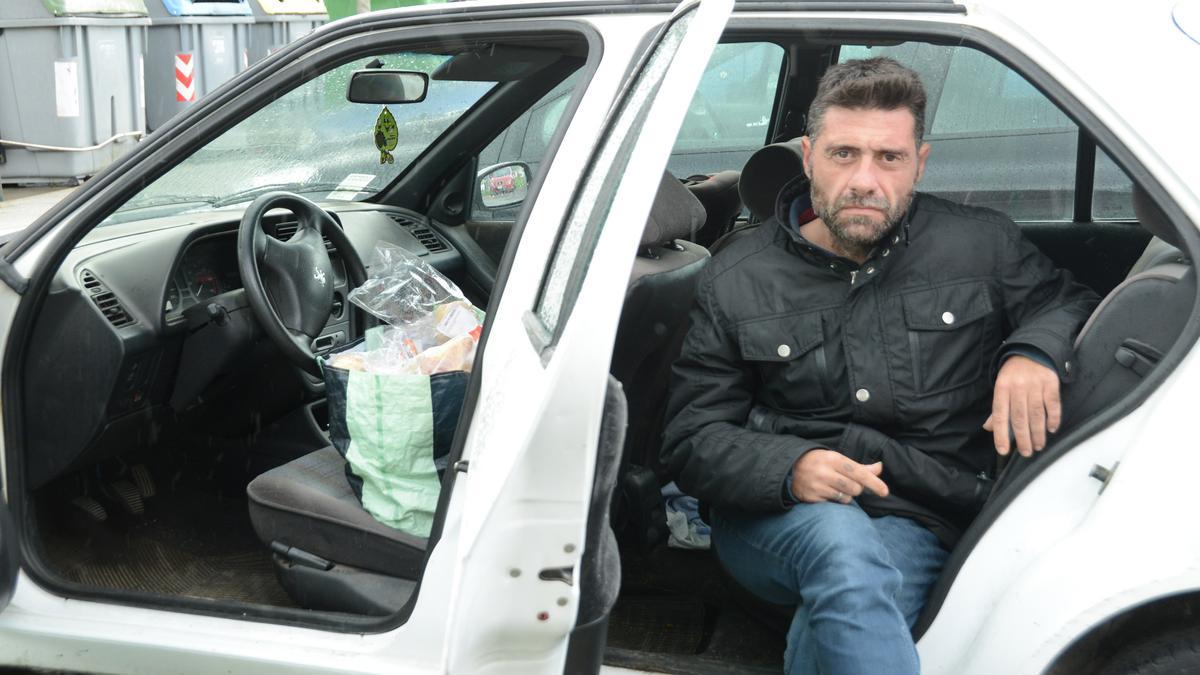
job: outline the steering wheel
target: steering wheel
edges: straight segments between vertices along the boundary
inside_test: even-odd
[[[239,270],[249,306],[268,336],[292,363],[320,378],[321,372],[311,346],[327,323],[332,312],[334,295],[334,269],[323,239],[327,236],[344,262],[351,289],[360,286],[366,280],[366,272],[360,257],[343,230],[329,214],[311,201],[293,193],[278,191],[260,195],[246,209],[239,226],[237,249]],[[264,214],[278,207],[292,212],[299,222],[295,234],[285,242],[268,235],[263,226]]]

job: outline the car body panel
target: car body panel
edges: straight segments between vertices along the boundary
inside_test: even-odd
[[[605,55],[546,173],[492,323],[479,404],[464,453],[471,466],[448,503],[442,540],[432,553],[413,614],[402,628],[369,636],[56,597],[21,574],[12,603],[0,616],[0,661],[35,667],[160,672],[163,664],[187,659],[188,671],[321,672],[560,671],[580,589],[537,579],[539,570],[572,565],[578,559],[608,363],[633,250],[656,184],[682,115],[728,7],[704,0],[705,19],[686,49],[698,63],[678,64],[659,103],[637,149],[638,167],[625,178],[581,291],[580,307],[549,352],[532,343],[526,316],[537,303],[546,268],[578,185],[585,179],[609,112],[642,42],[668,15],[661,9],[587,17],[605,38]],[[926,673],[1041,672],[1072,642],[1106,619],[1152,599],[1200,588],[1200,546],[1177,526],[1197,516],[1189,490],[1173,481],[1200,474],[1200,457],[1183,438],[1189,403],[1200,397],[1200,362],[1193,354],[1138,408],[1070,450],[1042,471],[993,524],[966,559],[937,617],[917,644]],[[762,22],[818,28],[853,24],[880,30],[935,25],[994,40],[1038,67],[1117,140],[1114,157],[1138,162],[1156,195],[1193,223],[1200,223],[1200,158],[1192,122],[1200,95],[1180,74],[1200,56],[1200,46],[1172,24],[1170,0],[1127,11],[1065,3],[1014,0],[1003,4],[969,4],[966,14],[810,11],[803,8],[736,13],[732,22]],[[17,273],[29,278],[71,222],[69,214],[14,262]],[[6,343],[20,295],[0,285],[0,341]],[[397,11],[396,16],[430,16],[506,4],[491,2]],[[1154,45],[1153,60],[1132,60],[1123,46],[1132,34]],[[1089,475],[1093,466],[1114,467],[1119,466],[1106,488]],[[348,26],[362,19],[345,19],[324,30]],[[518,379],[523,396],[511,395]]]
[[[467,439],[468,474],[450,629],[450,656],[445,665],[449,672],[549,672],[565,661],[568,636],[578,612],[579,586],[541,577],[545,571],[576,567],[582,554],[608,371],[608,359],[590,356],[610,353],[626,289],[612,280],[628,278],[635,250],[673,139],[683,119],[689,97],[726,22],[733,0],[705,1],[697,9],[681,6],[689,14],[687,32],[677,44],[664,39],[654,51],[673,51],[664,74],[652,72],[659,53],[636,76],[610,122],[588,173],[571,192],[575,197],[567,227],[583,227],[577,220],[592,211],[593,188],[619,179],[591,261],[577,258],[571,267],[588,270],[572,313],[560,315],[556,340],[547,346],[529,331],[529,323],[541,321],[525,308],[538,306],[539,296],[555,292],[553,270],[543,279],[510,279],[489,338],[489,354],[500,354],[500,367],[485,367],[480,409]],[[655,77],[663,77],[656,93],[640,99],[638,93]],[[538,229],[540,201],[530,214],[527,229]],[[520,396],[512,396],[511,382],[523,380]],[[632,121],[645,108],[641,128],[632,128]],[[636,138],[627,158],[615,156]],[[552,166],[546,175],[548,184],[557,173]],[[519,442],[496,443],[498,437]],[[532,265],[513,269],[545,269]],[[525,239],[517,255],[524,255]],[[521,290],[511,293],[515,281]]]

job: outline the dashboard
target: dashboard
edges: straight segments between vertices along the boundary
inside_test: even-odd
[[[119,452],[139,442],[149,420],[166,424],[222,399],[211,387],[229,380],[247,390],[260,383],[249,382],[275,351],[264,338],[245,301],[237,259],[237,233],[242,211],[236,208],[197,214],[187,214],[95,228],[70,252],[57,273],[36,320],[26,367],[37,376],[24,378],[26,399],[47,402],[28,411],[28,474],[35,487],[73,468]],[[463,256],[431,220],[418,212],[372,204],[337,203],[331,213],[368,268],[377,242],[401,246],[458,283],[466,276]],[[358,330],[345,301],[348,282],[338,254],[327,241],[334,269],[334,311],[314,345],[314,350],[332,348],[356,338]],[[281,239],[289,237],[296,218],[280,209],[263,218],[267,232]],[[265,379],[265,385],[283,387],[282,380]],[[222,307],[213,317],[213,303]],[[320,387],[317,380],[303,386]]]

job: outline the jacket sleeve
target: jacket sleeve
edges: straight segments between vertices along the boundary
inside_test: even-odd
[[[1075,336],[1100,299],[1094,292],[1074,280],[1070,273],[1059,269],[1026,238],[1014,222],[1006,221],[997,277],[1001,285],[1005,316],[1012,330],[992,365],[995,374],[1005,354],[1014,349],[1033,348],[1043,353],[1053,362],[1061,380],[1069,381],[1071,373],[1070,363]]]
[[[739,346],[727,326],[712,294],[712,278],[705,274],[698,287],[695,304],[690,314],[690,327],[672,371],[672,384],[668,402],[661,459],[683,491],[717,507],[727,506],[750,511],[781,510],[793,504],[783,486],[795,461],[808,450],[825,446],[796,437],[749,430],[746,425],[757,387],[757,375],[741,358]]]
[[[837,449],[853,460],[863,463],[883,462],[883,480],[893,494],[943,513],[975,514],[981,509],[994,484],[993,480],[983,475],[978,475],[947,462],[938,460],[913,446],[902,443],[870,427],[848,422]]]

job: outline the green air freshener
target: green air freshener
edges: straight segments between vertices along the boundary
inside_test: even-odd
[[[380,152],[380,164],[391,164],[395,162],[394,156],[389,152],[396,148],[398,141],[398,130],[396,121],[389,109],[385,105],[377,118],[374,130],[375,145]]]

